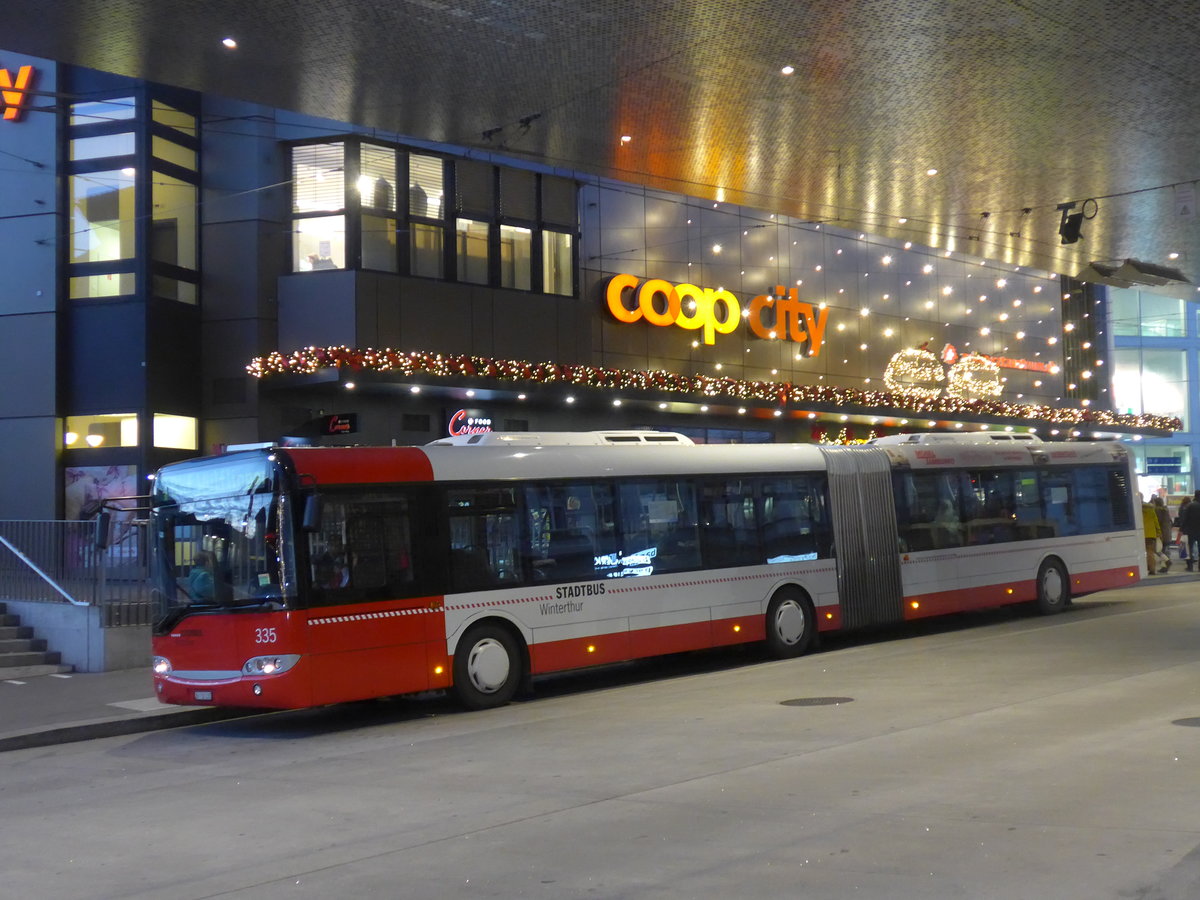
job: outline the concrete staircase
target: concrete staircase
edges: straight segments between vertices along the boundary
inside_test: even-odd
[[[7,605],[0,601],[0,680],[31,677],[41,675],[65,673],[73,671],[73,666],[62,665],[60,653],[46,650],[46,641],[34,637],[32,628],[20,625],[20,617],[7,611]]]

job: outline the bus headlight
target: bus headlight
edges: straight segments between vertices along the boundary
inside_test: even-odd
[[[152,659],[152,666],[153,672],[157,675],[169,675],[172,670],[172,666],[167,658],[155,655]]]
[[[279,654],[277,655],[258,656],[250,659],[245,663],[242,670],[244,674],[258,676],[280,674],[289,670],[300,660],[300,654]]]

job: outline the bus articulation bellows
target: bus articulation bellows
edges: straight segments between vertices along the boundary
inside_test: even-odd
[[[776,658],[799,656],[821,632],[869,627],[960,611],[1022,603],[1055,614],[1079,594],[1134,584],[1146,569],[1130,454],[1117,442],[1052,443],[994,435],[905,435],[854,448],[794,444],[700,445],[668,433],[608,433],[464,436],[421,447],[268,448],[180,462],[156,473],[153,517],[157,593],[161,607],[153,638],[156,693],[162,702],[283,709],[447,688],[471,709],[502,705],[538,674],[724,645],[762,641]]]

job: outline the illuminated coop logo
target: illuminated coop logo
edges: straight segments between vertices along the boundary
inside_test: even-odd
[[[15,121],[20,118],[32,83],[34,72],[33,66],[20,66],[15,75],[7,69],[0,69],[0,108],[3,120]]]

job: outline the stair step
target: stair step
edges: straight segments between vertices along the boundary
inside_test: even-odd
[[[58,665],[61,660],[61,654],[57,652],[43,652],[19,651],[17,652],[0,652],[0,670],[9,667],[21,667],[35,665]]]
[[[0,626],[11,626],[15,627],[20,625],[20,618],[18,615],[5,613],[0,613]]]
[[[5,640],[31,638],[33,637],[33,629],[29,626],[0,626],[0,640]]]
[[[21,652],[45,652],[47,648],[47,642],[43,639],[22,638],[8,639],[0,638],[0,653]]]

